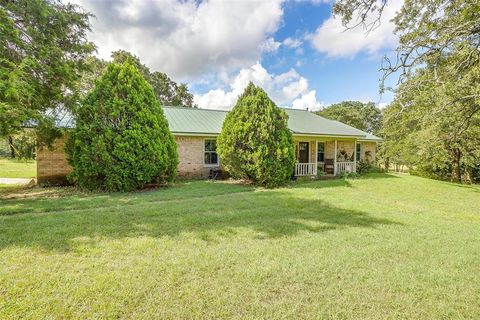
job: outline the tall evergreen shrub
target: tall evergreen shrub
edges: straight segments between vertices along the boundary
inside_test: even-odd
[[[74,170],[70,177],[79,186],[90,190],[127,191],[140,188],[148,183],[164,183],[174,179],[178,162],[178,157],[174,138],[169,130],[167,121],[152,88],[133,65],[129,61],[122,64],[110,64],[105,73],[96,83],[95,87],[87,96],[84,102],[75,115],[75,129],[71,132],[67,148],[70,162]]]
[[[259,185],[273,187],[283,184],[290,178],[294,168],[295,158],[292,135],[287,125],[288,117],[284,111],[276,106],[268,96],[265,91],[250,82],[243,94],[239,98],[232,111],[228,113],[224,122],[221,133],[218,139],[217,147],[223,167],[234,177],[248,179]]]

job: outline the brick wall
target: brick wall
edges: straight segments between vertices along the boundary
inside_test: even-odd
[[[177,145],[177,150],[179,157],[179,164],[177,168],[178,172],[178,176],[183,178],[200,177],[208,178],[210,167],[204,167],[204,137],[182,136],[176,136],[175,138]]]
[[[45,147],[37,149],[36,159],[37,161],[37,182],[42,185],[49,184],[55,185],[56,184],[66,184],[67,182],[66,176],[72,171],[72,167],[69,165],[64,152],[64,144],[66,140],[66,136],[62,138],[57,139],[52,146],[52,149]]]
[[[377,147],[376,146],[376,142],[361,142],[361,147],[362,159],[367,159],[366,152],[370,152],[370,156],[369,161],[370,161],[374,162],[376,159],[376,151]]]

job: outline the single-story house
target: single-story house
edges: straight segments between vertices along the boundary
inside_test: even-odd
[[[331,175],[335,175],[345,171],[355,171],[357,163],[362,160],[375,161],[377,145],[382,139],[340,122],[326,119],[311,112],[285,108],[288,118],[288,126],[293,135],[297,161],[294,172],[295,176],[307,176],[316,175],[319,170]],[[220,134],[223,122],[228,111],[180,107],[163,107],[164,112],[171,131],[175,138],[179,157],[178,176],[190,178],[197,177],[207,177],[211,168],[221,167],[221,160],[216,152],[216,138]],[[64,151],[65,138],[56,140],[52,148],[40,148],[37,152],[37,178],[39,183],[57,183],[65,180],[66,176],[72,169],[68,163]]]

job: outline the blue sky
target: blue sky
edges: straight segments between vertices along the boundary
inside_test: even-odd
[[[387,103],[392,99],[391,94],[379,95],[379,80],[382,76],[380,69],[383,55],[391,51],[391,48],[380,50],[372,54],[361,52],[353,56],[341,57],[332,57],[316,50],[308,42],[302,44],[301,48],[303,53],[299,54],[287,48],[280,49],[277,54],[268,54],[264,56],[263,63],[268,69],[277,72],[281,72],[291,67],[295,67],[298,72],[308,79],[311,87],[316,90],[317,97],[327,105],[333,103],[345,100],[351,100],[372,101],[376,103]],[[290,2],[285,5],[285,9],[283,26],[275,33],[274,38],[281,40],[290,37],[301,37],[305,35],[314,33],[321,23],[328,19],[331,14],[331,4],[320,5],[309,2]],[[301,61],[301,66],[296,66],[297,61]],[[279,63],[282,59],[286,60],[284,64]]]
[[[165,72],[176,81],[186,82],[195,97],[195,102],[202,108],[230,109],[248,82],[252,81],[264,88],[278,105],[303,109],[318,109],[335,102],[346,100],[372,101],[382,106],[392,100],[392,93],[379,95],[380,70],[382,55],[391,54],[397,43],[397,39],[393,32],[393,25],[389,21],[399,6],[393,5],[388,8],[379,27],[367,35],[362,28],[347,31],[331,13],[331,0],[296,1],[274,0],[210,0],[206,1],[150,0],[129,1],[125,0],[76,0],[75,2],[94,14],[90,38],[98,45],[98,56],[108,59],[112,50],[122,49],[131,51],[153,70]],[[392,77],[387,84],[396,83]]]

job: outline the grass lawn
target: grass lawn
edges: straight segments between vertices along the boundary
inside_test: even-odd
[[[5,158],[0,158],[0,178],[36,178],[36,162],[33,160],[26,161],[22,160],[11,159]]]
[[[268,190],[224,182],[213,183],[202,181],[179,183],[169,189],[123,194],[80,194],[71,188],[21,189],[0,188],[0,318],[237,318],[290,319],[294,318],[387,319],[409,318],[414,319],[480,318],[480,186],[464,186],[405,175],[372,174],[362,179],[302,182],[287,188]]]

